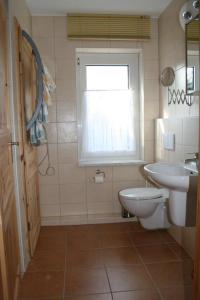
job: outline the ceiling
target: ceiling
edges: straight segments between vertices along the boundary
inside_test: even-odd
[[[156,17],[162,13],[172,0],[55,0],[26,0],[27,3],[32,15],[66,15],[66,13],[100,13],[133,14],[145,14],[150,15]]]

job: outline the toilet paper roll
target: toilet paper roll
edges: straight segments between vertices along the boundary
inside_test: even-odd
[[[94,181],[96,184],[100,184],[104,182],[104,174],[97,174],[96,176],[95,174]]]

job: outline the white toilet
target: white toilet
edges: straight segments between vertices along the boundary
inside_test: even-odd
[[[139,218],[141,224],[144,228],[149,229],[160,229],[169,228],[170,224],[168,219],[167,212],[166,202],[169,196],[169,192],[167,189],[149,188],[129,188],[131,189],[126,189],[119,192],[119,198],[122,205],[127,211]]]

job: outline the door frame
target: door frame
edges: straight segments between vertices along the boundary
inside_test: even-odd
[[[16,18],[13,17],[13,13],[12,0],[8,0],[8,54],[9,60],[8,69],[9,67],[8,73],[10,84],[9,88],[10,98],[10,115],[11,127],[12,141],[17,142],[19,138],[18,133],[18,121],[16,100],[18,96],[17,77],[17,50],[16,52],[17,44],[16,35],[15,28],[16,30],[15,24]],[[26,239],[27,234],[26,223],[26,215],[23,202],[24,200],[24,193],[23,188],[21,184],[21,175],[19,153],[19,148],[16,144],[12,147],[13,163],[14,185],[16,201],[17,220],[19,241],[20,261],[20,271],[22,274],[26,271],[30,258],[28,247]]]
[[[198,187],[197,198],[197,213],[196,218],[197,216],[196,223],[196,249],[194,267],[194,288],[195,300],[199,300],[200,298],[200,174],[198,176],[198,184],[197,189]],[[199,108],[199,129],[200,127],[200,106]],[[199,145],[200,143],[200,128],[199,130]],[[199,159],[200,157],[200,150],[199,151]],[[199,94],[199,100],[200,98],[200,92]],[[199,167],[199,171],[200,173],[200,168]],[[199,148],[200,149],[200,145]]]

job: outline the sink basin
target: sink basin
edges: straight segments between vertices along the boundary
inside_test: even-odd
[[[145,173],[150,180],[158,185],[169,189],[169,207],[170,219],[172,223],[178,226],[194,226],[193,221],[195,224],[195,216],[194,211],[196,206],[195,201],[196,201],[197,179],[198,173],[196,165],[186,164],[177,164],[165,163],[159,162],[161,163],[155,163],[144,166]],[[191,203],[194,203],[192,210],[190,210]],[[194,215],[192,218],[192,221],[190,217]],[[190,223],[188,223],[190,219]]]
[[[176,190],[184,192],[187,192],[189,187],[189,176],[197,176],[198,174],[199,173],[189,166],[185,164],[180,164],[160,163],[152,163],[154,164],[149,164],[143,167],[146,174],[149,178],[151,180],[158,184],[171,190]]]

